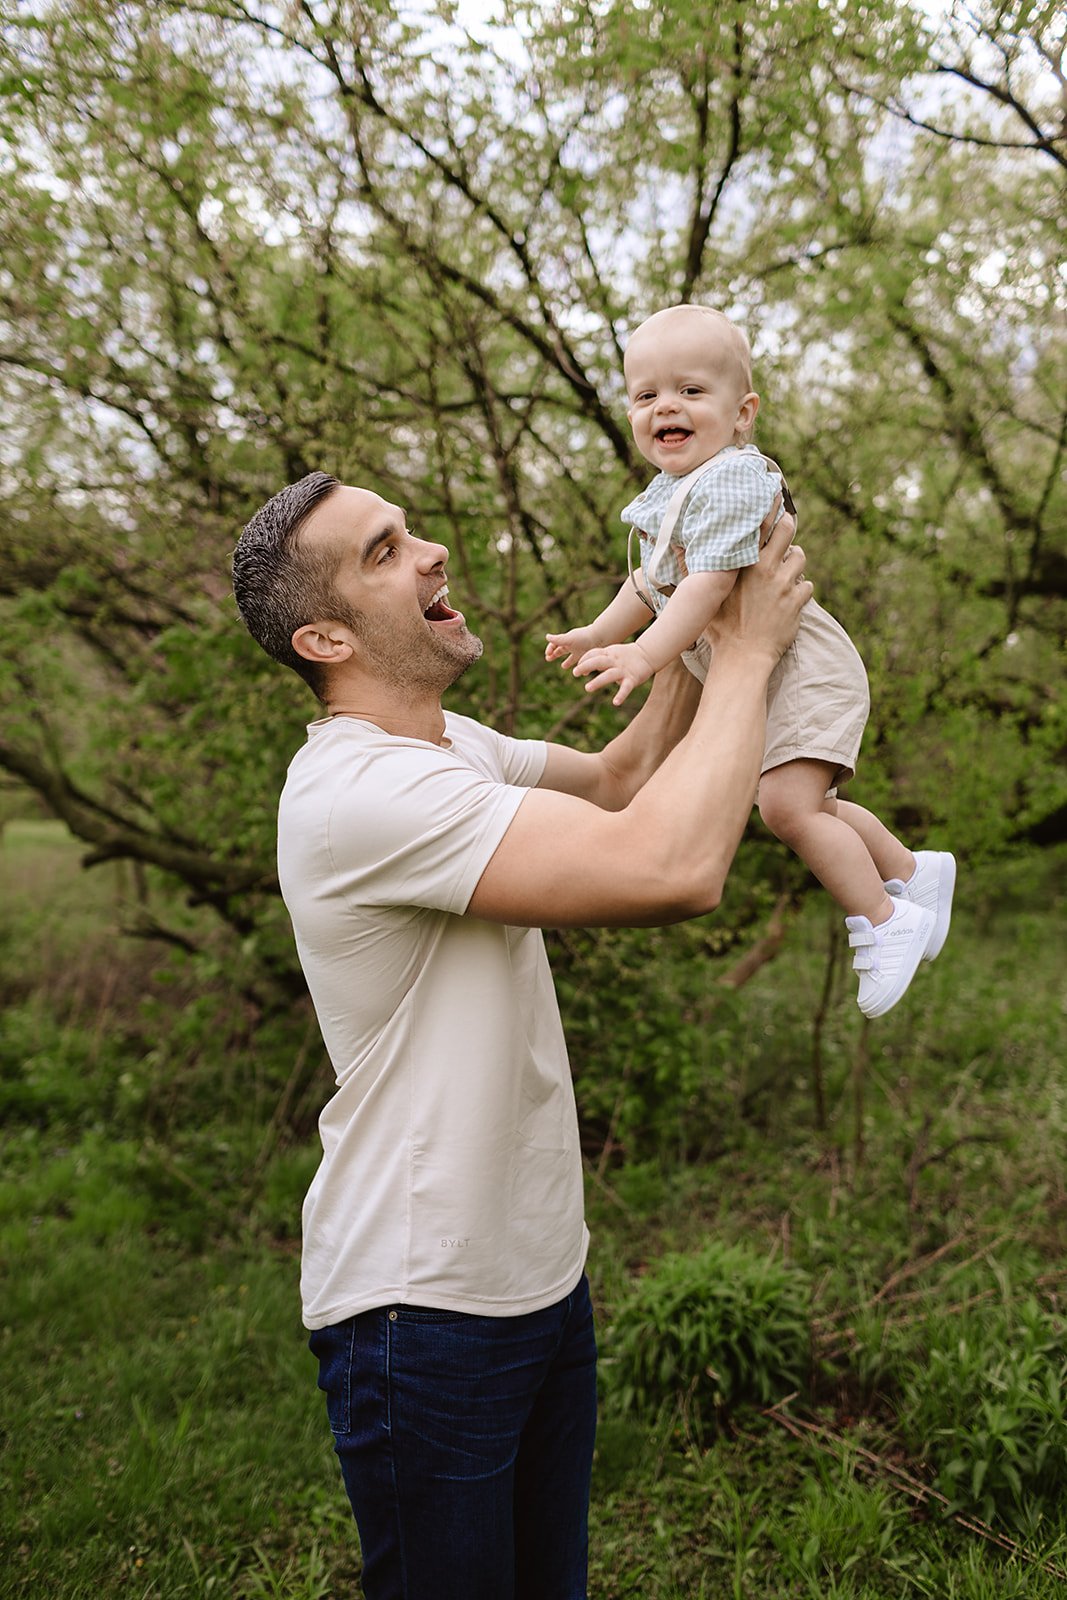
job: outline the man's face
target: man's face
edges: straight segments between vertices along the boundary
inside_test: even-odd
[[[403,510],[369,491],[342,485],[317,508],[299,534],[300,543],[320,543],[340,554],[334,585],[360,618],[360,630],[353,640],[354,650],[375,676],[403,691],[442,693],[482,654],[482,642],[468,630],[463,615],[447,606],[446,547],[419,538],[408,531]]]
[[[728,339],[700,312],[656,316],[634,333],[626,352],[625,369],[633,435],[641,454],[661,471],[684,476],[731,443],[744,423],[745,386]]]

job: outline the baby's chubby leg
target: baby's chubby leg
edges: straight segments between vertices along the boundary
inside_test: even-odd
[[[766,824],[805,861],[846,913],[850,947],[854,950],[853,966],[859,977],[858,1006],[866,1017],[882,1017],[901,999],[938,934],[935,912],[906,898],[890,898],[880,870],[894,858],[904,866],[914,859],[872,815],[861,808],[827,798],[826,791],[834,773],[830,763],[800,760],[783,764],[760,777],[759,808]],[[903,853],[903,859],[894,855],[892,846]]]
[[[761,817],[770,830],[804,861],[847,915],[865,916],[875,927],[893,916],[894,906],[884,887],[882,876],[860,832],[838,815],[836,804],[826,797],[835,772],[830,763],[811,760],[795,760],[771,769],[760,777],[758,803]]]
[[[917,858],[872,812],[852,802],[838,799],[827,799],[825,808],[848,824],[862,839],[883,881],[895,879],[907,882],[915,871]]]

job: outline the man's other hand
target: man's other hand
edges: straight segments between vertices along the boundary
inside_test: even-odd
[[[746,568],[707,629],[707,636],[714,651],[740,648],[769,654],[775,662],[794,641],[802,609],[813,594],[813,586],[803,575],[805,560],[803,549],[791,543],[797,525],[794,517],[785,512],[771,531],[755,565]],[[764,530],[778,513],[777,500],[763,526]]]

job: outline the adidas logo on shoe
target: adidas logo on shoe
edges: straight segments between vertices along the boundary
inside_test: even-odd
[[[862,915],[846,917],[850,946],[855,952],[852,966],[859,976],[858,1004],[864,1015],[872,1018],[886,1014],[904,995],[936,932],[937,920],[933,912],[902,898],[892,896],[894,909],[892,917],[878,926]]]

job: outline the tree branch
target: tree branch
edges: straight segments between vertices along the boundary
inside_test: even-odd
[[[686,262],[680,294],[682,302],[688,302],[702,267],[705,248],[724,189],[740,153],[742,134],[741,111],[743,43],[742,23],[739,18],[734,27],[734,49],[732,61],[733,84],[730,103],[730,129],[728,145],[715,188],[706,207],[702,207],[703,162],[698,169],[698,184],[686,255]],[[707,88],[705,83],[703,95],[695,97],[699,140],[703,146],[707,134]]]
[[[216,907],[221,897],[251,893],[281,893],[276,876],[255,865],[222,861],[151,832],[131,821],[120,817],[104,804],[83,792],[63,771],[50,765],[34,752],[0,738],[0,766],[33,788],[76,836],[94,847],[84,864],[89,865],[112,859],[135,859],[172,873]]]

